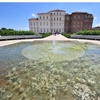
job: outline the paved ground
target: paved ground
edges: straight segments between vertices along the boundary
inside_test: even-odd
[[[4,41],[0,41],[0,46],[4,46],[16,43],[21,42],[25,42],[23,41],[29,42],[37,40],[40,41],[46,41],[44,40],[48,41],[46,40],[51,41],[54,39],[57,41],[75,41],[86,42],[90,42],[98,44],[100,44],[100,41],[92,40],[76,39],[69,39],[60,34],[55,36],[52,35],[45,38],[39,39],[30,39],[16,40],[12,40]]]

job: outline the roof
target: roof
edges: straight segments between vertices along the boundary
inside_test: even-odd
[[[50,14],[48,13],[37,13],[40,14]]]
[[[65,10],[61,10],[58,9],[49,11],[50,12],[67,12]]]
[[[76,12],[78,11],[71,13],[73,14],[83,14],[88,12]]]
[[[67,13],[66,13],[65,15],[71,15]]]
[[[38,20],[38,18],[29,18],[31,19],[27,19],[30,20]]]

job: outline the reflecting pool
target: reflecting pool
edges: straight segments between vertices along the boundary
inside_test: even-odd
[[[100,45],[93,44],[89,43],[81,43],[76,41],[72,42],[63,42],[65,41],[60,42],[56,41],[56,44],[54,48],[52,45],[52,41],[36,41],[32,42],[22,42],[7,46],[1,47],[0,48],[0,100],[97,100],[100,96]]]

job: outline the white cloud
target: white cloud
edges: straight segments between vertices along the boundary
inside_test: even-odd
[[[36,17],[36,15],[34,14],[31,15],[34,17]]]
[[[94,19],[96,19],[98,18],[94,16]]]

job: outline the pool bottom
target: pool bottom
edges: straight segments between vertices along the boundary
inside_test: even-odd
[[[84,100],[87,98],[88,98],[91,100],[97,100],[97,99],[100,95],[100,89],[99,91],[100,85],[100,67],[98,62],[95,66],[93,63],[94,58],[96,58],[95,55],[92,55],[92,57],[87,56],[81,57],[76,60],[68,61],[67,60],[59,62],[51,61],[53,60],[43,62],[42,60],[32,61],[26,61],[19,64],[18,67],[12,69],[6,76],[5,80],[7,83],[3,86],[0,88],[1,90],[3,100],[8,100],[9,97],[10,99],[11,100],[35,100],[67,100]],[[81,98],[85,97],[84,98],[84,99]],[[88,59],[88,63],[87,61]]]

